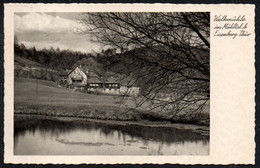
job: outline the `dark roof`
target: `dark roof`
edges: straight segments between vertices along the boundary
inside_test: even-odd
[[[88,71],[88,76],[91,77],[98,77],[99,79],[99,77],[96,73],[92,71]]]
[[[106,83],[119,83],[119,82],[118,78],[112,77],[110,77],[106,79],[105,82]]]
[[[100,78],[95,76],[90,76],[92,77],[88,77],[87,82],[88,83],[103,83],[101,79]]]

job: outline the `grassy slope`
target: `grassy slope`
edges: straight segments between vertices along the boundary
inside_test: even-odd
[[[40,66],[42,65],[38,63],[25,58],[20,57],[16,55],[15,54],[14,61],[14,62],[22,66],[29,66],[27,67],[33,66],[38,67],[36,66]]]
[[[76,92],[75,91],[63,88],[60,88],[53,82],[38,80],[38,87],[36,79],[22,78],[15,78],[14,92],[15,94],[15,113],[39,114],[55,116],[72,116],[93,118],[100,119],[130,120],[137,120],[135,118],[134,111],[130,111],[123,108],[120,108],[113,96],[103,95],[94,95]]]
[[[105,95],[94,95],[83,93],[75,92],[72,90],[67,89],[58,87],[56,83],[48,81],[40,80],[25,78],[20,78],[16,77],[15,80],[14,89],[15,99],[14,104],[15,109],[15,113],[32,114],[37,114],[53,116],[60,116],[83,117],[97,119],[121,120],[125,121],[130,120],[134,121],[141,120],[164,120],[168,118],[155,113],[146,112],[143,110],[128,110],[120,107],[116,100],[113,96]],[[181,121],[177,118],[177,122],[192,122],[190,121]],[[131,106],[131,101],[127,103]],[[198,124],[206,124],[204,123],[195,123]],[[175,119],[169,119],[172,121]]]

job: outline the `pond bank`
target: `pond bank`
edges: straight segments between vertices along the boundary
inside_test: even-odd
[[[182,115],[176,115],[174,116],[162,114],[154,112],[144,111],[133,109],[129,109],[107,106],[99,106],[101,105],[95,106],[91,105],[77,106],[71,107],[73,106],[46,106],[40,105],[42,106],[36,105],[38,106],[32,105],[29,106],[25,105],[20,106],[15,106],[15,111],[14,109],[15,114],[21,114],[44,115],[48,116],[67,117],[76,117],[94,119],[107,120],[130,121],[139,121],[144,120],[156,122],[157,121],[163,122],[180,123],[187,124],[202,125],[209,126],[209,116],[203,113],[195,120]]]
[[[124,126],[131,125],[143,126],[152,127],[170,127],[178,129],[184,129],[191,130],[191,131],[199,133],[203,135],[209,136],[209,126],[199,125],[190,124],[176,123],[172,123],[168,121],[151,121],[147,120],[131,121],[108,120],[86,118],[84,117],[64,116],[53,116],[41,114],[24,114],[15,112],[15,116],[22,116],[26,118],[27,116],[28,118],[31,116],[48,117],[46,118],[51,119],[65,121],[83,121],[100,123],[112,125],[120,125]]]

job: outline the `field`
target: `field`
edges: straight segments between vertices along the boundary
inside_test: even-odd
[[[180,122],[198,124],[209,125],[209,114],[203,114],[199,120],[193,121],[181,118],[181,116],[177,118],[171,118],[168,116],[161,114],[162,113],[149,112],[144,109],[140,109],[126,108],[122,107],[119,102],[119,97],[112,96],[108,95],[96,95],[84,93],[77,92],[73,90],[59,87],[55,82],[25,78],[16,77],[14,84],[14,108],[16,114],[34,114],[39,115],[77,117],[108,120],[133,121],[140,121],[144,120],[155,121],[161,121]],[[127,101],[128,106],[132,106],[134,104],[129,101]]]

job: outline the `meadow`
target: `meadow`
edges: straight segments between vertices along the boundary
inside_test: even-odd
[[[209,125],[209,113],[202,113],[199,120],[190,120],[181,116],[175,117],[173,118],[162,113],[148,111],[144,108],[134,109],[136,108],[126,108],[119,103],[120,97],[116,96],[106,95],[98,95],[83,93],[78,92],[74,90],[60,87],[57,83],[49,81],[27,78],[15,77],[14,88],[14,110],[15,114],[20,114],[41,115],[63,117],[76,117],[96,119],[109,120],[132,121],[162,121],[184,123],[188,123],[202,125]],[[133,103],[130,101],[126,102],[129,107],[133,107]]]

